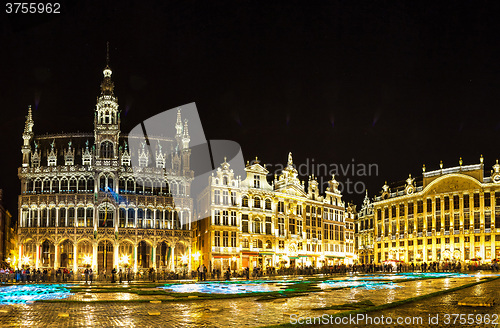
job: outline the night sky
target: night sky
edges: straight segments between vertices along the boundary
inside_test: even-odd
[[[92,132],[94,111],[106,55],[106,41],[110,42],[110,63],[122,116],[122,129],[124,133],[150,116],[187,103],[196,102],[207,138],[234,140],[242,146],[244,158],[250,160],[257,156],[265,163],[285,164],[290,150],[296,164],[306,162],[346,165],[353,162],[378,165],[378,176],[337,176],[340,183],[349,179],[365,183],[371,196],[378,194],[384,182],[404,181],[409,173],[418,177],[425,162],[428,170],[438,169],[442,159],[445,167],[457,166],[461,156],[465,164],[476,164],[483,153],[488,172],[499,156],[500,117],[499,105],[500,85],[500,13],[494,2],[445,3],[389,1],[366,2],[336,1],[227,1],[162,1],[137,4],[130,1],[111,2],[63,1],[60,15],[1,14],[0,56],[1,106],[0,117],[1,153],[0,188],[4,189],[5,206],[16,216],[18,195],[20,191],[17,169],[21,164],[21,137],[28,105],[34,108],[35,134],[66,132]],[[360,205],[363,195],[344,192],[344,199]]]

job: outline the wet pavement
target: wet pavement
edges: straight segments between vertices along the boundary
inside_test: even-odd
[[[323,291],[311,293],[305,296],[267,301],[257,301],[257,297],[205,300],[165,301],[161,303],[147,303],[122,302],[129,300],[167,300],[166,295],[139,295],[125,292],[115,293],[95,293],[84,291],[70,295],[66,300],[85,301],[80,302],[42,303],[6,305],[0,306],[0,326],[43,327],[220,327],[255,327],[292,322],[291,318],[303,318],[334,314],[338,310],[320,311],[312,310],[315,308],[367,300],[379,305],[409,298],[459,286],[479,280],[481,276],[470,276],[460,277],[452,276],[444,278],[401,282],[396,284],[397,288],[380,289],[376,288],[352,288],[332,290],[325,286]],[[498,298],[500,279],[469,288],[396,308],[368,314],[373,317],[382,315],[393,318],[421,316],[425,322],[413,326],[424,326],[429,320],[429,314],[439,316],[439,325],[430,324],[426,326],[439,327],[445,326],[444,315],[456,313],[477,314],[481,313],[488,314],[500,313],[498,305],[492,308],[469,308],[456,305],[459,300],[468,296],[481,295],[490,295]],[[494,327],[494,325],[478,324],[476,320],[470,327]],[[99,303],[92,303],[96,300],[112,300],[117,302]],[[346,276],[339,276],[336,280],[346,280]],[[460,327],[459,322],[447,326]],[[329,326],[347,326],[334,324]],[[363,325],[350,325],[356,327]]]

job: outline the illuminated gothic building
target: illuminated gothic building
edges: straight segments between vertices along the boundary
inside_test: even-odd
[[[248,163],[245,168],[247,178],[243,180],[235,175],[226,160],[209,179],[208,186],[198,199],[200,211],[194,229],[193,248],[199,264],[205,264],[209,270],[218,269],[222,271],[229,267],[238,270],[245,268],[266,267],[317,267],[342,263],[352,263],[354,255],[354,213],[351,206],[346,210],[337,182],[333,177],[324,195],[319,195],[317,179],[310,177],[307,190],[297,177],[298,173],[293,164],[291,154],[289,154],[288,163],[278,178],[277,175],[271,185],[267,180],[268,170],[256,159],[252,164]]]
[[[19,253],[21,260],[19,265],[29,265],[38,268],[57,268],[62,267],[74,270],[90,267],[101,272],[115,268],[129,267],[135,270],[153,267],[159,269],[169,269],[191,266],[190,246],[191,242],[190,231],[193,206],[189,193],[193,174],[189,167],[189,136],[186,122],[182,122],[179,109],[175,126],[176,135],[171,138],[149,136],[149,141],[157,151],[150,151],[144,147],[136,152],[129,149],[130,137],[120,132],[120,114],[110,67],[106,66],[96,107],[93,133],[79,133],[35,136],[33,132],[34,122],[30,107],[23,132],[22,165],[17,172],[21,183],[21,194],[19,198]],[[138,167],[131,168],[134,161],[138,161]],[[168,155],[162,149],[173,150]]]
[[[443,168],[442,162],[439,170],[428,172],[423,168],[423,175],[419,180],[409,177],[405,184],[391,189],[386,182],[380,196],[376,197],[373,205],[375,220],[374,230],[375,242],[374,246],[375,262],[397,260],[408,262],[459,261],[463,262],[476,261],[487,263],[500,258],[500,166],[497,161],[489,176],[484,176],[483,157],[479,164],[463,166],[461,158],[458,167]]]

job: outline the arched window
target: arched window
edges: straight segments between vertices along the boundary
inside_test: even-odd
[[[254,200],[254,207],[256,208],[260,208],[261,206],[261,201],[260,197],[255,197]]]
[[[224,185],[228,185],[228,178],[229,177],[225,176],[223,178],[223,183]]]
[[[49,227],[55,227],[56,225],[56,208],[54,207],[49,210]]]
[[[112,174],[109,174],[107,177],[107,187],[110,189],[107,189],[113,191],[114,189],[114,179]]]
[[[71,178],[69,181],[69,192],[74,193],[77,191],[77,182],[76,178]]]
[[[67,215],[68,217],[67,222],[67,226],[70,227],[74,227],[75,225],[75,208],[72,207],[68,209],[68,213]]]
[[[142,179],[138,178],[137,178],[135,182],[135,192],[138,194],[143,194],[144,192],[144,183]]]
[[[106,179],[105,175],[101,175],[99,179],[99,189],[102,191],[106,191]]]
[[[126,187],[126,180],[124,178],[120,178],[119,181],[119,190],[118,188],[119,193],[125,193]]]
[[[33,191],[34,186],[33,181],[32,179],[27,179],[26,192],[27,193],[32,193]]]
[[[272,249],[272,242],[269,240],[267,240],[266,243],[266,249]]]
[[[265,209],[267,210],[271,210],[271,201],[270,199],[266,199],[265,202]]]
[[[243,196],[242,201],[242,206],[244,207],[248,207],[248,198],[247,196]]]
[[[152,219],[153,217],[152,210],[148,208],[146,211],[146,225],[145,227],[149,229],[149,228],[153,228]]]
[[[94,212],[92,207],[90,207],[86,209],[86,226],[89,227],[93,227],[94,223],[93,219],[94,215]]]
[[[43,180],[42,193],[50,193],[50,181],[49,179],[45,179]]]
[[[52,193],[59,193],[59,180],[55,178],[56,179],[53,179],[51,183],[51,187]]]
[[[152,193],[152,181],[149,179],[147,179],[143,182],[145,183],[144,188],[145,191],[143,192],[147,195],[151,195]]]
[[[109,141],[104,141],[103,143],[102,141],[100,148],[100,152],[101,158],[113,158],[114,156],[114,152],[113,143],[112,143]]]
[[[35,193],[37,194],[41,193],[42,187],[42,181],[41,179],[37,179],[36,181],[35,179]]]
[[[135,219],[135,210],[131,208],[129,208],[128,211],[128,227],[134,227]]]
[[[99,227],[113,227],[114,213],[114,207],[107,203],[105,203],[99,207]]]
[[[91,177],[87,180],[87,188],[88,192],[94,192],[94,179],[95,178]]]
[[[126,226],[126,209],[122,208],[120,208],[119,211],[119,227],[121,228],[125,228]]]
[[[138,209],[137,214],[137,228],[143,228],[144,211],[143,209]]]
[[[81,193],[85,193],[86,191],[86,181],[83,177],[78,180],[78,192]]]
[[[61,183],[60,188],[61,193],[67,193],[69,189],[68,190],[69,185],[68,187],[68,180],[66,178],[62,178],[64,179],[61,179]]]
[[[85,208],[81,207],[78,207],[77,210],[77,226],[80,227],[84,227],[85,225]]]
[[[60,227],[65,227],[66,225],[66,219],[67,209],[65,208],[60,208],[59,211],[59,217],[57,226]]]

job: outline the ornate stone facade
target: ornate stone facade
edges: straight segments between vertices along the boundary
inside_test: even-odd
[[[259,267],[318,267],[342,263],[352,263],[354,256],[354,207],[346,208],[336,180],[332,178],[324,195],[319,195],[317,179],[310,176],[307,189],[299,179],[290,154],[287,165],[270,185],[267,180],[268,171],[257,159],[245,167],[246,179],[237,178],[227,162],[222,163],[213,176],[209,177],[208,186],[199,198],[200,211],[195,227],[193,245],[200,262],[206,265],[208,269],[217,269],[224,270],[228,267],[234,270]]]
[[[23,161],[18,173],[21,184],[21,194],[19,198],[19,265],[29,265],[38,268],[54,268],[65,267],[75,271],[89,266],[100,272],[114,268],[131,267],[135,271],[152,267],[159,269],[191,269],[191,220],[193,212],[193,202],[189,195],[193,173],[189,166],[189,135],[186,121],[182,125],[181,110],[177,112],[176,134],[173,138],[149,136],[149,142],[156,147],[156,153],[151,153],[144,147],[132,153],[128,146],[132,139],[120,131],[120,114],[109,65],[103,71],[104,76],[95,111],[94,133],[80,133],[34,136],[33,131],[34,121],[30,107],[26,121],[22,147]],[[134,161],[138,162],[138,167],[132,167]],[[168,155],[162,149],[172,150]]]
[[[439,170],[428,172],[423,168],[423,177],[416,179],[409,177],[404,185],[391,188],[386,183],[380,196],[376,197],[373,205],[375,220],[373,232],[375,240],[374,245],[375,262],[398,260],[405,262],[435,262],[452,261],[489,263],[494,259],[500,259],[500,165],[496,162],[490,176],[484,177],[483,157],[479,164],[463,166],[461,158],[457,167],[443,168],[442,162]]]

